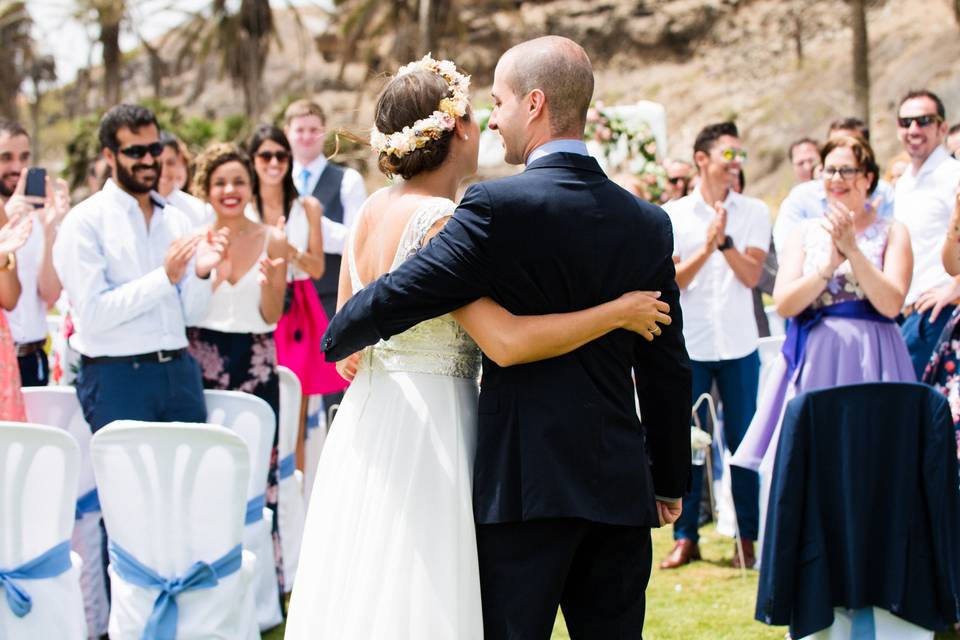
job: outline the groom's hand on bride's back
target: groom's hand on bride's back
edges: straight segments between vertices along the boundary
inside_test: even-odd
[[[682,500],[673,501],[656,500],[656,504],[660,525],[663,526],[676,522],[682,513]]]

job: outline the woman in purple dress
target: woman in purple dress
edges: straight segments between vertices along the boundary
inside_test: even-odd
[[[879,218],[868,202],[878,182],[879,170],[869,144],[860,138],[840,137],[828,141],[822,149],[823,177],[828,206],[823,218],[804,221],[782,252],[774,293],[778,314],[791,319],[783,350],[774,361],[754,418],[731,463],[757,471],[767,478],[772,470],[785,403],[798,394],[812,390],[871,381],[915,381],[915,375],[906,346],[893,319],[900,313],[910,281],[913,261],[908,231],[900,222]]]

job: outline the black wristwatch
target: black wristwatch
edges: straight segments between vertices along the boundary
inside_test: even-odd
[[[723,251],[734,248],[734,244],[732,239],[729,235],[725,235],[723,242],[718,245],[718,250]]]

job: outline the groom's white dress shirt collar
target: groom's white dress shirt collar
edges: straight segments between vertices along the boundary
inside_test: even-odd
[[[525,164],[528,165],[541,158],[554,153],[572,153],[586,156],[589,155],[586,145],[582,140],[568,139],[560,139],[556,140],[552,140],[534,149],[527,157]]]

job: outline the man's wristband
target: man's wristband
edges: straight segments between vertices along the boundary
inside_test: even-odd
[[[728,250],[734,248],[734,244],[732,239],[729,235],[725,235],[723,242],[717,245],[718,250],[723,251]]]

